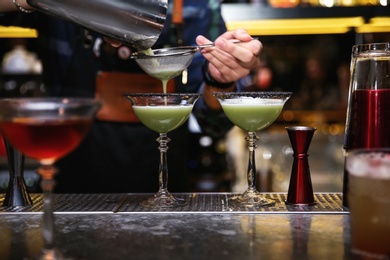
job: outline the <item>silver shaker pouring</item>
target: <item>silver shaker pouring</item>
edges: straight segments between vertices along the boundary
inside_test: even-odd
[[[27,0],[28,4],[40,11],[44,13],[62,18],[73,22],[80,25],[85,28],[102,34],[106,36],[120,41],[140,51],[148,49],[154,45],[158,38],[163,28],[165,22],[168,6],[168,0],[81,0]]]

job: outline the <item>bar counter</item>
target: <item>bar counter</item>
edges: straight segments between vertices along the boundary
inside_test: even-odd
[[[184,193],[174,195],[187,199],[188,205],[178,208],[156,211],[140,208],[138,202],[154,194],[55,194],[55,218],[56,232],[55,241],[66,256],[75,259],[231,259],[359,259],[351,252],[350,241],[349,212],[342,207],[342,195],[337,193],[314,193],[316,204],[312,206],[291,206],[284,203],[287,195],[283,193],[263,193],[276,201],[275,205],[258,209],[236,209],[230,207],[227,200],[232,193]],[[41,225],[42,209],[42,194],[31,194],[34,204],[26,207],[0,207],[0,259],[30,259],[38,255],[42,245]],[[4,198],[4,194],[0,194],[0,203]]]

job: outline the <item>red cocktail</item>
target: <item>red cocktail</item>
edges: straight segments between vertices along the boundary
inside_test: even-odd
[[[43,208],[44,212],[43,219],[43,231],[44,245],[40,259],[63,259],[62,253],[55,247],[54,240],[54,227],[52,203],[52,192],[55,186],[54,175],[58,172],[53,164],[59,159],[69,153],[79,145],[91,126],[95,115],[100,106],[100,102],[94,99],[82,98],[16,98],[12,99],[4,99],[0,100],[0,128],[5,138],[13,147],[21,152],[25,155],[39,161],[41,165],[37,171],[41,178],[41,185],[45,198]]]
[[[88,119],[75,118],[64,120],[49,118],[17,118],[13,121],[1,123],[0,126],[3,132],[7,137],[10,143],[17,149],[27,156],[42,161],[51,161],[53,162],[64,156],[77,147],[90,128],[92,121]]]

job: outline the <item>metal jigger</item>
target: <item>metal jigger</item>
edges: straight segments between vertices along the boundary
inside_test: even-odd
[[[308,160],[308,156],[307,152],[314,133],[316,128],[304,126],[296,126],[292,127],[286,127],[294,153],[294,158],[291,175],[288,194],[286,204],[303,205],[311,205],[315,204]]]
[[[9,173],[10,177],[5,197],[3,202],[3,206],[25,206],[32,205],[32,201],[26,188],[24,177],[24,155],[15,149],[9,144],[4,137],[4,142],[6,147],[8,162]]]

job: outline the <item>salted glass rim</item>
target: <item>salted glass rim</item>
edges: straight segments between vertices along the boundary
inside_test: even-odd
[[[245,97],[250,98],[279,99],[283,99],[284,100],[289,98],[292,94],[292,92],[214,92],[213,95],[218,98],[222,98],[226,99],[230,97],[233,98],[241,98]]]
[[[202,94],[200,93],[124,93],[123,96],[129,97],[127,96],[141,97],[145,96],[146,97],[178,97],[187,96],[191,97],[196,96],[202,96]]]

